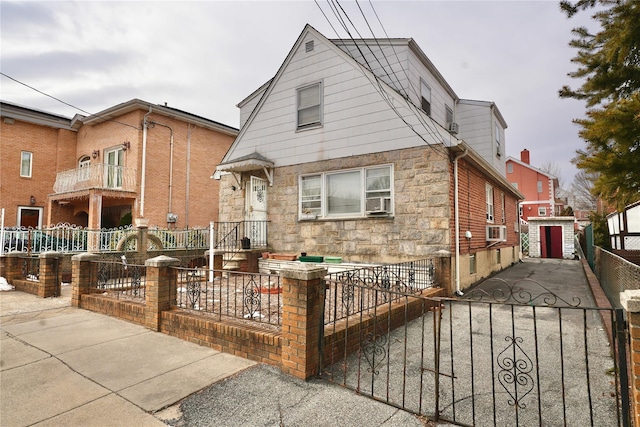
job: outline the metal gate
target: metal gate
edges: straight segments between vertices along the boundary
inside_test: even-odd
[[[354,390],[360,394],[431,419],[472,426],[567,426],[630,426],[626,349],[627,334],[622,310],[588,307],[578,298],[552,292],[536,281],[527,279],[511,284],[499,279],[490,279],[459,299],[433,298],[422,297],[402,279],[362,271],[330,276],[325,296],[324,339],[321,345],[322,369],[320,377]]]

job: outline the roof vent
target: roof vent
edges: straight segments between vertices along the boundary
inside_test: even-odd
[[[312,40],[307,42],[306,41],[305,47],[305,51],[306,53],[310,52],[314,50],[314,41]]]

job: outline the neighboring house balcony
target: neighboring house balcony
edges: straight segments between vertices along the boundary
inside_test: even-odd
[[[113,165],[103,164],[96,164],[60,172],[57,174],[53,189],[54,191],[53,198],[57,199],[59,195],[65,195],[69,193],[88,193],[88,190],[95,189],[119,192],[136,192],[136,169]]]

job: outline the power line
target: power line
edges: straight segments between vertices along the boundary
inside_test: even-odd
[[[91,116],[95,116],[106,119],[108,121],[136,129],[137,130],[141,130],[138,127],[109,118],[91,113],[76,106],[66,102],[54,96],[40,90],[30,85],[8,75],[0,71],[0,75],[1,75],[36,92],[55,100],[74,109],[82,112]]]
[[[375,73],[361,50],[359,45],[351,34],[348,27],[338,11],[338,6],[359,35],[361,35],[338,0],[326,0],[338,20],[362,57],[372,74],[375,82],[371,81],[368,75],[362,70],[363,75],[371,82],[383,99],[400,119],[404,122],[406,126],[428,145],[430,149],[443,154],[448,154],[443,147],[435,146],[427,141],[422,134],[417,131],[403,116],[392,103],[381,84],[380,79]],[[444,144],[446,143],[436,129],[431,129],[428,123],[425,123],[419,112],[413,110],[411,107],[415,107],[408,98],[403,96],[411,113],[415,116],[422,125],[427,134],[434,136]],[[380,64],[384,71],[384,67],[371,48],[363,39],[362,41],[373,56]],[[339,39],[341,37],[337,32],[316,0],[316,5],[320,8],[323,14],[336,34]],[[359,62],[350,54],[350,55],[359,65]],[[332,4],[334,1],[339,6]],[[394,80],[389,76],[391,82]],[[396,74],[396,80],[399,80]]]

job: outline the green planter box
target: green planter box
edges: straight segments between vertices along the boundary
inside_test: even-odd
[[[312,262],[319,263],[323,262],[324,258],[321,256],[300,256],[299,259],[302,262]]]
[[[324,260],[327,263],[338,264],[342,262],[342,258],[340,257],[325,257]]]

